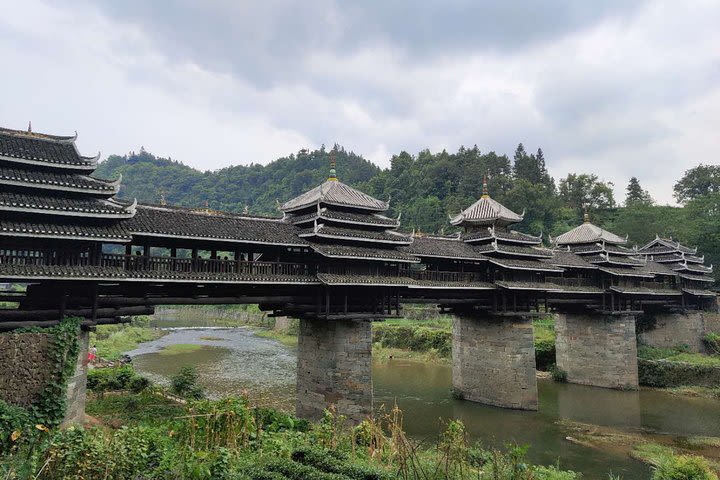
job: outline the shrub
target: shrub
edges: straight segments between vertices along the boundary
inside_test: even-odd
[[[557,366],[558,365],[552,364],[549,370],[554,381],[556,382],[563,383],[567,383],[567,372]]]
[[[713,332],[708,332],[703,338],[703,342],[708,352],[713,355],[720,355],[720,334]]]
[[[321,471],[314,467],[302,464],[285,459],[278,459],[267,464],[266,470],[279,473],[292,480],[351,480],[351,477],[336,473],[330,473]]]
[[[33,433],[30,428],[31,418],[30,414],[26,409],[8,404],[0,399],[0,453],[8,452],[13,447],[24,440]]]
[[[387,473],[371,467],[349,463],[346,458],[338,458],[337,452],[333,452],[317,448],[307,447],[293,451],[291,458],[296,462],[313,467],[324,472],[344,475],[355,480],[389,480],[393,477]]]
[[[137,374],[131,365],[125,365],[121,367],[111,368],[98,368],[88,371],[87,388],[98,393],[102,393],[106,391],[125,390],[129,390],[138,393],[151,385],[149,380]]]
[[[181,368],[179,373],[171,377],[171,388],[172,392],[183,397],[193,399],[201,399],[205,396],[202,388],[198,383],[198,374],[193,366],[186,365]]]
[[[671,455],[663,458],[654,469],[652,480],[718,480],[717,475],[711,471],[708,461],[701,457],[688,455]]]

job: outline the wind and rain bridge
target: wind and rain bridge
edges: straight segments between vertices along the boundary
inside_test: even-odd
[[[717,308],[711,269],[696,250],[660,237],[639,248],[626,247],[626,239],[592,224],[588,215],[580,225],[544,244],[542,238],[515,231],[511,227],[524,219],[492,198],[485,178],[482,197],[449,221],[458,233],[451,235],[401,234],[400,219],[386,216],[389,204],[340,182],[332,164],[327,181],[281,205],[282,219],[172,206],[143,204],[116,199],[122,181],[94,178],[98,157],[82,157],[75,145],[76,138],[0,128],[0,282],[28,284],[26,292],[2,292],[0,301],[16,304],[18,308],[0,309],[0,331],[56,325],[65,316],[83,317],[80,358],[87,358],[87,332],[96,325],[123,322],[127,316],[153,313],[155,304],[256,304],[273,315],[299,318],[297,414],[317,419],[329,404],[356,422],[372,413],[371,322],[402,314],[402,303],[427,303],[453,315],[453,387],[461,398],[496,406],[533,410],[538,407],[532,316],[556,314],[557,364],[568,373],[568,381],[609,388],[638,389],[636,319],[641,315],[663,317],[656,325],[681,335],[702,319],[703,311]],[[0,398],[25,404],[38,394],[26,368],[4,359]],[[69,409],[68,420],[81,416],[86,366],[80,362],[69,393],[78,405]]]

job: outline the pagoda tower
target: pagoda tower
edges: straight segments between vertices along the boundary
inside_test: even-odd
[[[59,136],[0,128],[0,234],[3,238],[1,254],[5,257],[4,264],[23,265],[24,273],[35,274],[33,268],[42,270],[47,274],[55,268],[99,265],[102,252],[101,243],[130,243],[131,236],[122,225],[122,221],[135,216],[136,202],[128,203],[114,198],[120,188],[120,178],[112,182],[93,177],[99,156],[87,157],[80,154],[75,143],[77,136]]]

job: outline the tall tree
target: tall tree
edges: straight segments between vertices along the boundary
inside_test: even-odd
[[[627,192],[625,202],[625,206],[640,205],[652,205],[654,202],[648,191],[643,189],[636,177],[632,176],[626,189]]]
[[[674,195],[679,203],[685,203],[698,197],[712,193],[716,193],[720,192],[720,165],[705,165],[701,164],[696,167],[686,171],[683,176],[674,186]]]
[[[522,143],[520,143],[515,151],[514,158],[513,173],[516,180],[525,180],[534,184],[541,184],[554,187],[554,183],[552,179],[549,175],[546,168],[544,156],[542,149],[538,149],[537,154],[527,154]]]
[[[571,173],[565,178],[560,180],[559,187],[559,194],[563,205],[574,210],[577,216],[581,217],[585,207],[595,211],[607,210],[611,208],[615,207],[615,202],[611,182],[603,182],[598,179],[597,175],[591,174],[579,174]]]

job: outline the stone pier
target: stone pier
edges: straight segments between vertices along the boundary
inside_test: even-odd
[[[538,397],[535,367],[535,355],[533,339],[533,329],[531,319],[519,317],[499,317],[483,314],[471,315],[456,315],[453,321],[453,346],[452,350],[453,368],[453,392],[459,397],[467,400],[500,407],[529,410],[538,410]]]
[[[299,417],[314,420],[321,418],[325,409],[334,404],[338,413],[345,416],[354,423],[358,423],[372,414],[373,394],[371,373],[372,327],[370,322],[359,320],[301,320],[298,338],[297,389],[296,412]]]
[[[710,321],[715,314],[708,312],[689,312],[684,314],[678,313],[666,313],[648,314],[643,316],[642,329],[638,334],[638,338],[641,343],[654,347],[663,348],[671,348],[685,346],[691,351],[697,353],[705,351],[703,340],[705,333],[713,330],[711,326],[706,327],[706,315]]]
[[[637,356],[636,321],[634,315],[597,315],[575,314],[557,314],[555,323],[556,341],[556,361],[558,368],[567,372],[567,382],[607,388],[624,389],[639,389]]]
[[[79,352],[73,376],[69,378],[67,386],[66,395],[67,400],[65,417],[63,421],[63,427],[73,423],[80,423],[84,422],[85,412],[87,384],[88,364],[89,332],[85,331],[81,331],[78,338],[79,348]]]

